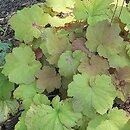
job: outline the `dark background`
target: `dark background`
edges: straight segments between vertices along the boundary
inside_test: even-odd
[[[0,0],[0,18],[6,17],[6,16],[12,12],[17,11],[15,10],[22,9],[23,7],[27,7],[38,2],[42,2],[45,0]]]

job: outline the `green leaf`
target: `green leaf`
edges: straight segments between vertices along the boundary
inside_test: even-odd
[[[47,92],[51,92],[55,90],[56,89],[60,88],[61,86],[61,78],[59,74],[56,74],[56,72],[55,68],[47,66],[45,66],[41,69],[43,70],[40,70],[36,76],[38,78],[37,82],[37,86],[43,93],[46,88]]]
[[[109,58],[109,57],[117,54],[121,51],[120,48],[121,48],[123,43],[123,39],[119,36],[120,31],[121,31],[118,24],[114,24],[110,25],[111,24],[107,21],[104,21],[99,23],[94,26],[89,26],[87,30],[86,37],[89,40],[86,42],[86,46],[90,51],[97,52],[98,52],[99,55],[105,57],[105,58]]]
[[[0,51],[4,51],[4,52],[9,50],[9,48],[10,50],[12,46],[11,43],[6,43],[0,42]]]
[[[57,1],[51,0],[47,0],[46,3],[47,6],[52,8],[54,12],[55,11],[57,12],[61,13],[59,12],[68,13],[73,11],[70,9],[74,7],[75,0],[66,0],[68,1],[64,0],[55,0]]]
[[[128,56],[130,59],[130,44],[128,44],[130,43],[126,44],[125,49]]]
[[[15,126],[15,130],[27,130],[27,128],[25,124],[25,120],[26,112],[24,112],[26,111],[22,112],[21,117],[19,117],[19,121],[18,122]]]
[[[17,101],[15,100],[3,100],[5,101],[0,101],[0,123],[4,122],[5,121],[10,117],[10,114],[15,115],[18,110],[19,105]]]
[[[53,130],[73,130],[72,127],[74,127],[77,123],[78,120],[82,117],[80,113],[74,113],[71,104],[72,103],[68,101],[64,101],[60,102],[60,98],[59,97],[55,97],[52,102],[52,105],[53,107],[42,104],[38,106],[31,106],[29,110],[26,115],[25,122],[26,125],[28,130],[37,130],[35,129],[42,130],[51,130],[53,127]]]
[[[26,84],[22,84],[18,86],[20,87],[17,87],[13,94],[16,99],[22,99],[22,104],[24,109],[27,110],[29,109],[31,104],[33,103],[33,99],[36,94],[37,94],[36,83],[32,83],[27,85]]]
[[[100,21],[102,21],[108,19],[108,14],[107,16],[108,10],[108,9],[110,5],[113,1],[114,0],[106,0],[108,1],[100,0],[96,1],[98,0],[89,0],[91,1],[87,0],[84,0],[85,4],[87,8],[88,14],[89,12],[88,22],[90,25],[94,25]]]
[[[80,0],[76,0],[74,7],[74,8],[73,12],[77,20],[87,20],[88,16],[89,18],[87,10],[84,3],[82,3],[84,2]]]
[[[4,32],[4,30],[0,25],[0,33],[1,31]]]
[[[129,48],[129,43],[125,42],[127,43],[124,42],[121,47],[120,52],[119,54],[116,54],[109,57],[108,59],[110,66],[114,68],[119,67],[121,67],[130,66],[130,62],[129,51],[130,53]]]
[[[120,18],[123,23],[127,25],[128,30],[130,30],[130,4],[129,2],[128,7],[124,7],[122,10]]]
[[[39,90],[37,88],[36,83],[32,83],[27,85],[26,84],[22,84],[18,86],[20,87],[17,87],[13,94],[16,99],[22,99],[23,102],[22,103],[25,110],[28,110],[29,109],[31,104],[39,105],[42,104],[49,105],[50,103],[50,102],[46,96],[42,94],[39,93],[38,95]]]
[[[114,85],[112,84],[111,77],[110,77],[106,75],[98,75],[94,77],[90,77],[85,73],[81,74],[74,75],[73,80],[74,81],[70,83],[68,87],[69,87],[68,92],[68,96],[72,96],[74,100],[73,104],[76,111],[83,111],[87,116],[92,117],[94,116],[95,111],[101,114],[103,114],[107,112],[107,110],[111,108],[113,104],[113,100],[114,100],[117,94],[116,95],[116,91]]]
[[[57,63],[61,54],[65,51],[68,50],[70,50],[71,46],[69,40],[65,35],[61,35],[60,32],[56,32],[56,30],[52,28],[47,28],[49,29],[45,29],[43,33],[44,33],[45,37],[45,39],[43,43],[40,45],[42,46],[40,46],[43,52],[47,58],[47,61],[51,64],[56,64],[57,66]]]
[[[58,62],[59,71],[60,75],[61,75],[67,78],[71,78],[73,75],[77,73],[77,69],[80,63],[81,58],[84,58],[85,57],[85,53],[81,52],[80,50],[76,50],[76,51],[72,53],[71,51],[67,51],[63,53],[60,57],[59,61]]]
[[[15,35],[16,39],[20,40],[21,41],[25,41],[23,42],[27,43],[33,40],[33,38],[39,38],[41,34],[40,30],[37,28],[44,27],[48,22],[48,15],[44,13],[42,9],[37,5],[34,5],[30,8],[24,8],[23,10],[19,11],[13,16],[12,17],[9,21],[9,22],[14,30],[15,30]]]
[[[20,118],[18,122],[15,126],[15,130],[27,130],[27,128],[24,121],[24,118]]]
[[[8,52],[12,49],[12,45],[9,43],[4,43],[0,42],[0,65],[3,65],[4,63],[5,57]]]
[[[46,105],[50,105],[50,101],[47,96],[46,96],[42,94],[36,94],[33,98],[33,104],[38,105],[45,104]]]
[[[8,76],[9,80],[10,81],[18,84],[23,83],[28,84],[34,81],[35,79],[35,74],[39,71],[41,66],[40,62],[35,60],[35,55],[33,51],[32,51],[30,47],[26,46],[22,46],[24,47],[20,47],[14,48],[12,53],[6,55],[5,60],[6,62],[2,71],[2,73],[6,76]]]
[[[108,16],[108,11],[109,5],[114,1],[112,0],[106,0],[108,1],[100,0],[83,0],[82,2],[78,1],[76,1],[77,3],[75,5],[74,13],[76,16],[77,20],[84,20],[86,19],[88,23],[88,24],[93,25],[94,25],[100,21],[102,21],[110,18]]]
[[[130,67],[128,66],[124,66],[126,67],[117,68],[115,74],[113,78],[114,83],[115,82],[117,89],[118,94],[118,98],[119,98],[123,101],[125,102],[129,97],[130,93]]]
[[[2,74],[0,72],[0,100],[6,100],[4,99],[9,100],[11,98],[12,92],[14,89],[14,84],[8,81],[7,77],[6,77]]]
[[[87,130],[125,130],[127,129],[122,129],[126,124],[128,120],[128,116],[127,118],[125,111],[121,110],[119,110],[116,108],[113,109],[108,112],[108,114],[104,114],[103,116],[99,116],[94,119],[93,120],[89,122]]]
[[[30,84],[26,84],[28,85],[24,84],[18,85],[20,86],[16,88],[13,94],[15,95],[13,96],[17,99],[22,99],[23,100],[34,97],[37,93],[36,88],[36,83],[32,83]]]
[[[64,18],[60,18],[56,16],[52,17],[50,15],[49,19],[49,23],[50,23],[52,27],[61,27],[65,26],[65,24],[73,22],[75,20],[73,16],[68,16]]]
[[[123,128],[122,130],[129,130],[130,128],[130,119]]]
[[[107,60],[102,58],[103,57],[101,57],[97,55],[93,55],[90,59],[86,57],[83,59],[82,59],[81,63],[78,68],[78,71],[82,73],[87,73],[89,75],[94,76],[98,74],[100,75],[103,74],[109,74],[108,69],[109,69],[109,65]]]
[[[82,120],[79,121],[79,129],[77,130],[87,130],[87,127],[90,120],[87,116],[83,116]]]

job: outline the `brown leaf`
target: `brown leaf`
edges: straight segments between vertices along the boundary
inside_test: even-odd
[[[59,74],[56,74],[56,72],[54,68],[53,67],[45,66],[43,68],[36,76],[38,78],[37,83],[38,88],[40,88],[43,92],[46,88],[47,92],[51,92],[58,88],[60,88],[61,84],[61,78]]]
[[[108,61],[105,59],[97,55],[95,55],[90,58],[92,59],[87,58],[87,57],[82,60],[80,66],[78,67],[78,71],[82,73],[86,73],[90,75],[94,76],[98,74],[109,74],[108,70],[109,68]]]

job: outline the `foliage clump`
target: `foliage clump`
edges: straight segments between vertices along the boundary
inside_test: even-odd
[[[106,130],[130,130],[130,110],[126,108],[122,105],[129,101],[130,97],[130,45],[129,40],[130,30],[130,3],[127,5],[124,1],[118,3],[114,0],[51,0],[47,0],[46,2],[35,5],[29,8],[25,8],[12,16],[9,22],[15,33],[15,38],[21,42],[21,44],[13,49],[10,53],[5,52],[10,46],[2,44],[1,48],[3,49],[0,53],[0,57],[2,61],[0,72],[0,123],[2,123],[10,118],[10,113],[13,117],[17,112],[22,105],[23,112],[19,118],[19,122],[15,125],[15,130]],[[130,104],[126,103],[130,108]]]

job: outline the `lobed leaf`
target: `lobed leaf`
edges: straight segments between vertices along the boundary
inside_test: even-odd
[[[104,22],[100,22],[94,26],[89,26],[87,30],[86,37],[89,40],[86,43],[86,48],[87,46],[89,50],[94,52],[98,52],[99,55],[105,57],[105,58],[109,58],[109,57],[117,54],[122,50],[120,50],[122,46],[123,42],[123,39],[119,36],[120,30],[119,26],[118,24],[114,24],[110,25],[111,24],[107,21],[102,21]]]
[[[89,122],[87,130],[105,130],[103,129],[108,130],[125,130],[127,129],[123,129],[126,124],[127,124],[128,118],[127,116],[126,118],[126,114],[123,110],[119,110],[116,108],[114,108],[107,113],[109,114],[105,114],[102,116],[98,116],[94,119]]]
[[[56,0],[58,1],[51,0],[47,0],[46,3],[47,6],[52,8],[54,12],[55,11],[61,13],[59,12],[68,13],[73,11],[70,9],[74,7],[75,0],[66,0],[68,1],[64,0]]]
[[[100,0],[85,0],[81,1],[77,0],[76,2],[78,3],[75,4],[74,13],[75,15],[77,20],[87,20],[88,24],[93,25],[94,25],[99,22],[105,20],[109,19],[108,14],[109,5],[114,1],[112,0],[106,0],[108,1]]]
[[[129,2],[128,6],[123,8],[121,14],[120,18],[123,23],[126,24],[128,30],[130,30],[130,4]]]
[[[31,106],[29,110],[26,115],[25,119],[25,123],[27,127],[28,130],[37,130],[35,129],[44,130],[49,130],[53,128],[53,130],[73,130],[72,126],[73,127],[74,127],[79,119],[81,118],[81,114],[79,113],[74,113],[72,107],[71,108],[71,103],[68,101],[62,102],[61,103],[59,98],[58,96],[53,99],[52,104],[53,107],[42,104],[38,106]]]
[[[76,0],[74,7],[73,13],[74,13],[76,20],[87,20],[89,16],[89,15],[86,8],[85,3],[84,5],[83,1],[80,0]]]
[[[66,77],[66,78],[70,78],[75,74],[77,73],[77,69],[80,63],[80,60],[85,57],[85,53],[81,52],[80,50],[76,50],[76,51],[72,53],[71,51],[67,51],[63,53],[60,57],[59,61],[58,62],[59,71],[60,75]]]
[[[40,47],[47,58],[47,61],[51,64],[56,64],[57,66],[57,63],[61,54],[65,51],[68,50],[70,50],[71,46],[68,38],[64,35],[59,35],[61,34],[55,31],[57,30],[49,28],[47,29],[45,29],[44,32],[45,38],[43,42]]]
[[[2,72],[5,76],[8,76],[9,80],[9,81],[19,84],[23,83],[28,84],[34,81],[35,79],[35,74],[39,71],[41,66],[40,62],[35,60],[35,55],[33,51],[32,51],[30,47],[26,46],[14,48],[12,53],[7,54],[5,58],[6,63],[5,64],[3,69]]]
[[[94,113],[99,112],[97,113],[103,114],[107,112],[107,110],[111,108],[113,104],[113,100],[115,99],[116,95],[116,91],[113,84],[112,83],[111,77],[110,77],[106,75],[98,75],[94,77],[90,77],[85,73],[81,74],[74,75],[73,80],[74,81],[70,83],[68,87],[68,96],[72,96],[74,100],[73,104],[76,111],[83,111],[87,116],[92,117],[94,116]]]
[[[30,8],[25,8],[22,10],[17,12],[17,14],[13,15],[11,19],[10,18],[9,22],[14,30],[15,31],[15,35],[16,39],[20,40],[21,41],[25,41],[23,42],[28,43],[32,41],[34,37],[35,38],[39,38],[41,34],[40,29],[39,31],[39,27],[44,27],[47,23],[48,25],[48,15],[44,13],[42,9],[37,5],[34,5]],[[33,25],[34,24],[36,25]]]
[[[5,61],[5,57],[8,52],[10,52],[11,48],[12,50],[12,45],[9,43],[2,43],[0,40],[0,65],[3,65]]]
[[[46,90],[48,91],[46,92],[51,92],[55,90],[56,89],[60,88],[61,86],[61,78],[59,74],[56,74],[55,68],[47,66],[45,66],[41,69],[43,70],[40,70],[36,76],[38,78],[37,82],[37,86],[43,93],[45,89]]]

